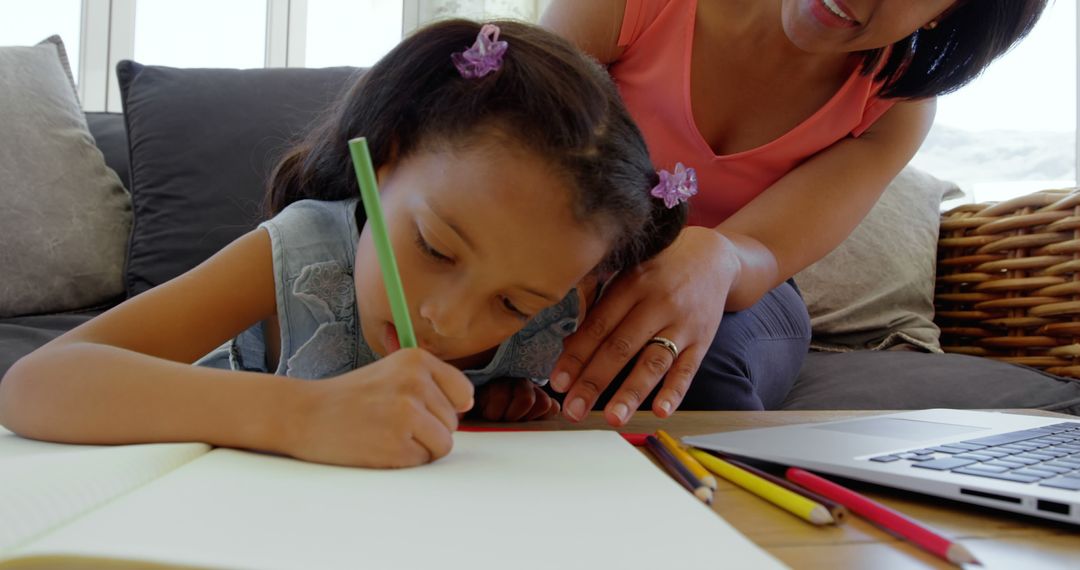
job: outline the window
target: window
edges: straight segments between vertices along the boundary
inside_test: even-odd
[[[451,17],[458,17],[483,20],[488,19],[504,18],[522,20],[532,22],[537,22],[549,0],[419,0],[417,3],[419,22],[424,23]]]
[[[294,53],[289,56],[290,65],[302,65],[306,67],[320,67],[337,65],[370,66],[383,56],[399,42],[403,34],[422,24],[451,17],[461,17],[478,19],[511,18],[536,22],[548,0],[306,0],[306,8],[303,29],[305,35],[303,56],[298,58]]]
[[[135,8],[134,59],[141,63],[179,67],[251,68],[265,66],[267,0],[185,0],[181,2],[157,0],[139,0]]]
[[[397,44],[402,36],[403,2],[399,0],[307,0],[306,45],[303,62],[304,67],[321,67],[343,65],[367,67],[373,64]]]
[[[64,42],[74,77],[78,80],[80,68],[81,18],[81,0],[37,0],[30,2],[23,0],[0,0],[0,45],[33,45],[52,35],[60,35]]]
[[[956,92],[939,98],[935,124],[912,164],[941,178],[955,181],[965,192],[964,198],[947,202],[945,207],[966,203],[1003,200],[1043,189],[1076,186],[1077,36],[1076,1],[1058,0],[1051,3],[1035,28],[1017,47],[992,64],[983,75]]]

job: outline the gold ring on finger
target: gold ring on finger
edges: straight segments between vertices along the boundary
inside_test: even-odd
[[[679,350],[676,344],[671,340],[662,336],[653,336],[646,344],[656,344],[666,349],[673,357],[673,361],[678,359],[679,354]]]

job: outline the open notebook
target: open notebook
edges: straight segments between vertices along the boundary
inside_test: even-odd
[[[193,443],[105,447],[53,444],[22,439],[0,429],[0,568],[127,568],[157,565],[168,568],[469,568],[621,568],[699,567],[774,568],[782,566],[704,506],[612,431],[457,433],[451,455],[430,465],[402,470],[375,470],[335,467]]]

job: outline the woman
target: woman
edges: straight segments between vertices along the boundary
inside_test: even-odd
[[[672,170],[678,161],[696,170],[699,194],[691,199],[690,224],[668,250],[636,270],[618,276],[566,346],[551,378],[555,391],[566,392],[564,414],[577,421],[604,394],[606,421],[622,426],[643,403],[663,418],[680,406],[691,409],[764,409],[779,406],[792,385],[807,350],[810,322],[791,277],[842,243],[920,146],[934,118],[936,96],[960,88],[1027,33],[1043,11],[1046,0],[614,0],[553,0],[541,21],[608,65],[632,114],[643,130],[656,166]]]

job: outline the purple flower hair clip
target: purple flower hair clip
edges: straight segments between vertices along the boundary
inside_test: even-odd
[[[698,193],[696,173],[694,169],[685,167],[682,163],[678,162],[673,173],[663,170],[659,171],[660,182],[650,191],[651,196],[663,199],[666,207],[670,209],[687,200]]]
[[[493,24],[485,24],[481,28],[473,45],[464,51],[453,53],[451,57],[455,66],[463,78],[470,79],[481,78],[500,68],[502,64],[503,57],[508,47],[508,42],[498,40],[500,31],[499,27]]]

